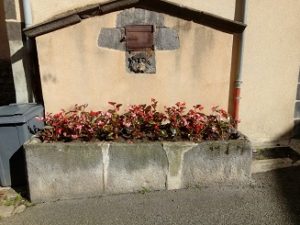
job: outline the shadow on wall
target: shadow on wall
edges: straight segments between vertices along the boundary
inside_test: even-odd
[[[0,60],[0,106],[5,105],[7,105],[11,103],[15,103],[16,102],[16,98],[14,82],[10,61],[6,60]]]
[[[17,62],[21,60],[22,62],[25,74],[28,92],[28,101],[31,102],[35,101],[36,103],[43,104],[43,99],[42,92],[40,75],[39,70],[36,46],[35,40],[33,39],[27,39],[23,36],[23,45],[25,46],[20,49],[13,55],[11,57],[12,64]]]
[[[2,105],[6,105],[11,103],[15,103],[16,99],[14,81],[12,71],[10,59],[9,49],[9,45],[7,37],[7,33],[4,9],[3,1],[1,0],[0,3],[0,106]]]
[[[39,70],[37,62],[37,56],[35,44],[35,40],[26,39],[23,34],[24,23],[16,20],[16,9],[14,1],[6,1],[0,0],[0,77],[0,105],[7,105],[11,103],[15,103],[18,101],[17,94],[19,87],[27,86],[27,96],[28,102],[37,101],[35,102],[43,104],[41,85],[39,74]],[[20,82],[18,78],[20,76],[24,76],[26,84]],[[24,16],[21,9],[21,20],[24,21]],[[22,9],[22,1],[19,1],[19,8]],[[9,51],[13,49],[17,49],[17,51],[12,53]],[[18,68],[20,66],[23,68]]]
[[[22,60],[26,78],[28,90],[28,96],[29,102],[31,102],[35,101],[35,102],[43,105],[44,103],[42,92],[41,81],[39,69],[37,52],[36,43],[35,39],[29,38],[26,37],[22,31],[22,39],[24,48],[20,49],[21,53],[20,56],[23,56],[20,58],[18,58],[17,53],[11,57],[13,62],[16,57],[16,60]],[[19,4],[21,21],[24,21],[25,21],[24,16],[23,5],[23,1],[19,1]],[[21,30],[25,29],[25,24],[22,22],[21,25]]]

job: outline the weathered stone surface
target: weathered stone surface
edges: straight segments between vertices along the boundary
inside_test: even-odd
[[[121,41],[124,31],[125,26],[130,25],[137,25],[135,24],[144,25],[151,25],[155,26],[154,39],[155,48],[158,50],[172,50],[179,49],[180,45],[178,33],[175,29],[167,28],[164,25],[164,18],[163,14],[161,14],[146,10],[133,8],[131,9],[125,10],[118,15],[117,22],[117,28],[102,28],[98,40],[98,46],[103,47],[119,50],[126,51],[125,40]]]
[[[249,181],[251,174],[252,153],[250,143],[244,140],[236,140],[234,141],[219,141],[205,142],[201,143],[190,150],[184,155],[183,172],[183,181],[184,186],[207,185],[214,183],[246,182]]]
[[[26,206],[24,205],[20,205],[18,206],[14,209],[13,214],[18,214],[23,212],[26,208]]]
[[[103,173],[102,150],[101,144],[68,143],[62,143],[48,144],[44,143],[42,144],[31,144],[25,145],[26,159],[29,183],[30,197],[32,202],[37,202],[49,200],[55,200],[63,198],[70,198],[94,196],[101,195],[103,192]]]
[[[155,51],[149,50],[147,51],[142,51],[126,52],[126,67],[128,72],[131,73],[150,74],[155,74],[156,72],[156,66]],[[135,58],[136,56],[136,59],[143,58],[145,62],[144,65],[140,63],[132,63],[131,60]],[[136,69],[132,68],[136,66],[144,66],[144,71],[142,72],[138,70],[136,71],[134,70]]]
[[[184,187],[182,181],[183,180],[182,173],[183,164],[184,156],[185,153],[198,145],[195,143],[183,142],[185,143],[175,142],[176,143],[169,142],[165,142],[164,144],[163,142],[163,147],[166,152],[168,159],[169,165],[167,179],[167,188],[168,190],[179,189]]]
[[[162,14],[155,12],[147,10],[135,8],[129,8],[131,9],[124,10],[119,14],[118,14],[116,27],[120,27],[120,28],[124,27],[128,25],[154,25],[158,27],[163,27],[164,25],[164,17]]]
[[[122,144],[112,143],[109,152],[109,159],[107,169],[107,182],[105,185],[105,193],[122,193],[138,191],[144,188],[152,190],[161,190],[165,189],[168,164],[167,158],[161,143],[126,144]]]
[[[9,217],[11,216],[14,210],[14,206],[1,206],[0,204],[0,217],[4,218]]]
[[[98,46],[117,50],[125,51],[126,49],[125,42],[120,40],[122,39],[122,29],[116,28],[102,28],[98,39]]]
[[[155,48],[158,50],[175,50],[180,48],[180,43],[178,33],[175,29],[165,28],[157,28],[155,34]]]
[[[37,202],[69,198],[98,196],[104,194],[133,192],[143,190],[158,190],[183,188],[188,186],[205,185],[218,183],[245,182],[249,181],[251,173],[252,151],[249,142],[245,140],[235,140],[233,141],[218,141],[198,143],[182,142],[170,142],[136,143],[132,144],[124,143],[68,143],[38,144],[30,143],[25,145],[30,195],[32,201]]]
[[[98,40],[98,46],[117,50],[126,51],[126,41],[125,30],[126,26],[131,25],[152,25],[154,28],[154,43],[155,49],[160,50],[174,50],[180,48],[179,37],[177,31],[173,29],[167,28],[164,25],[164,18],[163,14],[162,14],[147,10],[134,8],[133,8],[122,11],[118,14],[116,28],[102,28],[99,35]],[[143,50],[139,51],[126,52],[125,60],[127,71],[130,73],[148,74],[152,74],[156,73],[156,67],[155,52],[151,50],[147,51]]]
[[[18,197],[18,193],[13,190],[14,189],[10,189],[6,191],[5,196],[5,200],[13,200],[17,198]]]

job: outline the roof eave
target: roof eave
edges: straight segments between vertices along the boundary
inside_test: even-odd
[[[245,30],[246,24],[237,21],[231,20],[206,12],[193,9],[163,0],[118,0],[105,3],[91,5],[70,11],[56,16],[42,23],[40,23],[24,29],[24,32],[27,37],[34,38],[38,36],[52,32],[56,30],[76,24],[81,22],[81,20],[95,16],[99,16],[113,12],[134,7],[139,8],[146,9],[166,14],[210,27],[230,34],[241,33]]]

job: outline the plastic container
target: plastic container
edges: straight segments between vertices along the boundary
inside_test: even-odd
[[[35,117],[42,117],[44,114],[44,110],[42,105],[34,104],[30,103],[28,104],[13,104],[6,106],[1,106],[0,109],[0,182],[1,186],[11,186],[10,161],[10,159],[26,141],[30,139],[33,134],[39,129],[43,128],[44,123]]]

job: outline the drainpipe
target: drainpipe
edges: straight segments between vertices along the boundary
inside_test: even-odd
[[[240,34],[238,34],[239,48],[239,58],[237,64],[236,76],[234,84],[233,99],[233,117],[237,122],[240,119],[239,114],[241,94],[241,88],[243,81],[243,68],[242,63],[243,65],[244,45],[244,33]],[[247,14],[246,16],[247,10],[247,0],[244,0],[241,7],[242,7],[242,11],[240,21],[246,24],[246,20]]]
[[[25,46],[27,54],[27,63],[28,61],[30,79],[32,91],[32,101],[43,105],[44,104],[43,99],[41,87],[41,82],[39,72],[38,60],[36,47],[36,43],[34,38],[30,38],[26,37],[26,41]],[[25,28],[30,27],[32,24],[32,17],[31,0],[22,0],[23,2],[23,12],[24,16]]]
[[[32,24],[32,14],[30,0],[23,0],[23,12],[24,16],[25,28],[27,28],[31,26]],[[31,40],[27,37],[26,38],[26,42],[25,46],[28,56],[30,56],[32,51],[32,44]],[[30,59],[29,60],[30,62]]]
[[[39,79],[36,74],[38,70],[36,60],[37,62],[37,55],[36,51],[35,40],[30,38],[26,37],[25,47],[26,55],[26,63],[28,67],[28,73],[29,81],[30,83],[28,84],[30,87],[29,91],[31,92],[30,97],[31,95],[31,102],[36,102],[41,103],[40,97],[35,94],[42,92],[36,88],[36,82],[39,82]],[[32,17],[31,0],[22,0],[23,4],[23,11],[25,27],[26,28],[30,27],[32,24]]]
[[[25,27],[26,28],[32,25],[32,13],[31,9],[30,0],[23,0],[23,7]]]

